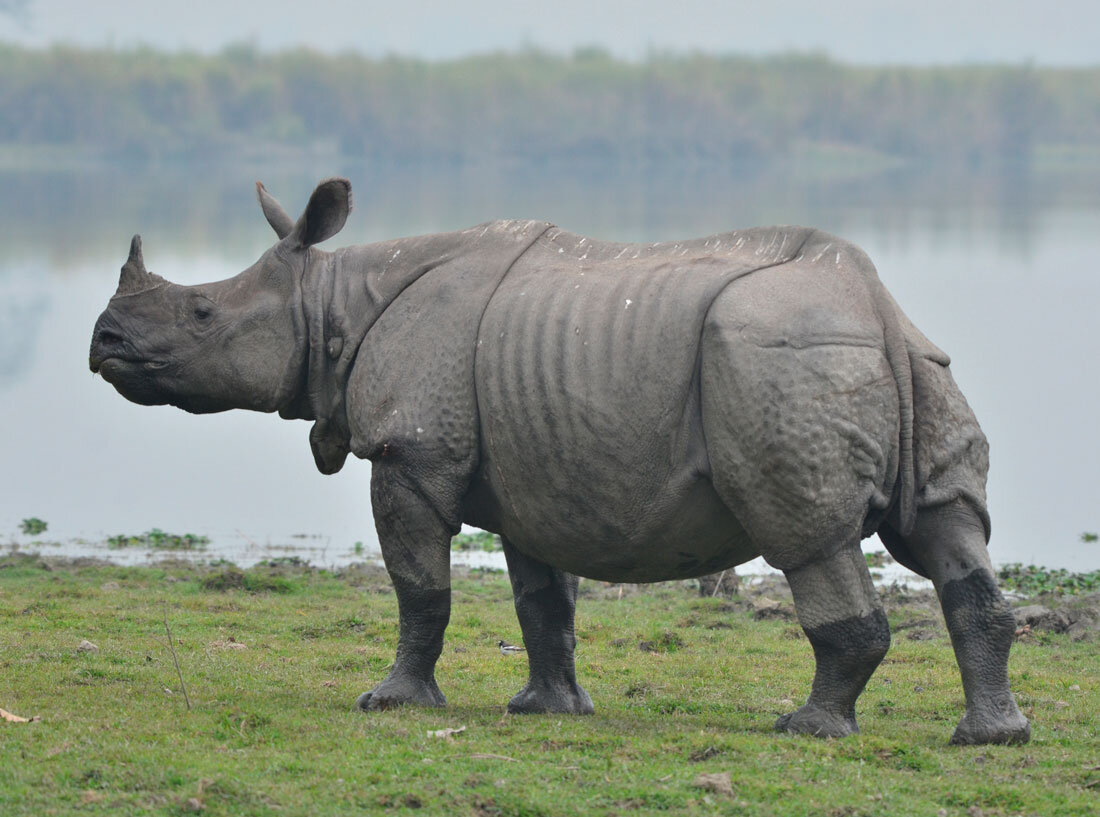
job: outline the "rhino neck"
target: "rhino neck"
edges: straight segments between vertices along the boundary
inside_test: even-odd
[[[302,311],[304,318],[306,373],[296,399],[279,412],[283,417],[315,420],[309,437],[318,469],[324,474],[339,472],[351,448],[345,408],[345,390],[358,350],[371,327],[400,294],[423,275],[455,257],[467,239],[462,232],[406,238],[346,248],[330,254],[311,247],[302,280]]]

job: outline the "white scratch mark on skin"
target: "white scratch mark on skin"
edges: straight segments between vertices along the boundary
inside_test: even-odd
[[[559,246],[558,253],[562,253],[564,252],[564,248]]]
[[[581,286],[578,284],[576,285],[575,285],[574,289],[577,289]]]
[[[714,249],[716,252],[721,246],[722,242],[720,241],[716,241]]]
[[[586,250],[584,254],[580,256],[579,260],[583,260],[587,259],[588,255],[588,251]]]
[[[396,416],[398,412],[395,408],[395,410],[393,410],[392,415]]]
[[[401,249],[397,249],[391,257],[391,261],[395,260],[400,253],[401,253]]]
[[[831,246],[831,242],[825,245],[825,247],[811,260],[815,263],[821,259]]]
[[[625,302],[625,307],[623,308],[629,308],[629,306],[634,302],[630,299],[626,299]]]
[[[767,245],[763,245],[756,251],[756,255],[760,255],[763,253],[771,253],[775,245],[776,240],[780,236],[775,232],[770,239]]]
[[[487,225],[482,231],[479,236],[479,238],[484,237],[487,232],[490,229]]]
[[[419,435],[420,434],[424,433],[424,429],[421,427],[417,427],[416,431]]]
[[[505,334],[506,333],[502,332],[500,334],[500,338],[504,338]]]
[[[740,236],[735,244],[735,249],[739,248],[743,246],[746,240],[744,236]]]
[[[840,258],[840,254],[841,253],[837,252],[835,258],[835,265],[839,266]]]
[[[629,247],[624,247],[614,258],[614,259],[618,259],[628,251]]]
[[[635,254],[633,256],[634,259],[636,259],[640,256],[640,252],[635,252]]]

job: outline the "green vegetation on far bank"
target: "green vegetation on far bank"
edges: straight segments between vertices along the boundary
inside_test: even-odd
[[[473,531],[471,532],[462,532],[452,537],[451,546],[452,551],[471,551],[494,552],[502,550],[500,536],[487,531]]]
[[[398,57],[377,59],[353,54],[327,55],[305,50],[265,53],[243,44],[214,55],[65,47],[40,50],[0,44],[0,162],[29,148],[58,151],[51,159],[23,155],[22,161],[81,162],[95,156],[134,161],[212,157],[269,157],[291,151],[360,157],[390,164],[462,164],[491,160],[590,162],[599,167],[648,164],[754,165],[771,160],[838,163],[881,168],[904,162],[976,168],[1095,163],[1100,153],[1100,67],[1079,69],[1010,65],[917,67],[848,65],[819,54],[789,54],[766,57],[657,53],[640,62],[622,61],[595,47],[562,56],[531,50],[434,62]]]
[[[356,696],[386,675],[397,643],[397,609],[390,582],[378,568],[358,567],[336,573],[280,563],[242,571],[227,565],[198,567],[170,561],[144,568],[86,567],[16,555],[0,559],[0,708],[40,722],[0,724],[0,814],[85,814],[331,815],[420,812],[479,815],[735,814],[740,815],[1082,815],[1096,812],[1100,781],[1095,752],[1095,712],[1100,710],[1100,662],[1094,634],[1083,640],[1047,632],[1027,633],[1014,647],[1009,669],[1021,706],[1033,721],[1033,741],[1025,747],[951,747],[946,743],[962,710],[961,685],[939,614],[926,598],[894,590],[883,593],[894,633],[893,647],[859,702],[862,735],[835,742],[774,734],[772,722],[804,699],[812,673],[811,649],[784,605],[763,597],[701,598],[684,583],[625,588],[583,581],[578,609],[578,673],[597,705],[595,717],[506,716],[502,707],[526,679],[525,661],[500,655],[495,642],[520,639],[507,578],[473,573],[455,578],[450,628],[437,675],[450,704],[446,710],[407,710],[365,715],[350,708]],[[192,709],[187,711],[164,634],[167,615]],[[731,794],[699,787],[701,774],[730,774]],[[448,739],[434,732],[466,727]]]
[[[997,577],[1002,586],[1030,595],[1049,593],[1074,594],[1092,592],[1100,589],[1100,570],[1077,573],[1063,569],[1053,569],[1015,563],[1000,566],[997,570]]]
[[[22,520],[20,524],[20,529],[23,534],[32,536],[36,536],[45,532],[48,527],[48,523],[40,518],[34,517],[30,517]]]
[[[140,547],[167,550],[188,550],[204,548],[210,542],[209,537],[190,533],[180,534],[168,533],[156,527],[140,535],[129,535],[121,534],[108,537],[107,542],[111,548]]]

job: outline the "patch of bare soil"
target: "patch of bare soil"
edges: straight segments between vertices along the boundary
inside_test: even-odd
[[[1095,637],[1100,630],[1100,593],[1093,593],[1083,596],[1041,596],[1042,603],[1025,604],[1014,609],[1018,638],[1025,639],[1034,633],[1064,633],[1077,640],[1087,640]]]

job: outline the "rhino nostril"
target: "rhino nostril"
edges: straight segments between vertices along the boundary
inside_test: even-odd
[[[103,345],[120,345],[123,341],[122,336],[115,332],[103,329],[98,332],[98,342]]]

